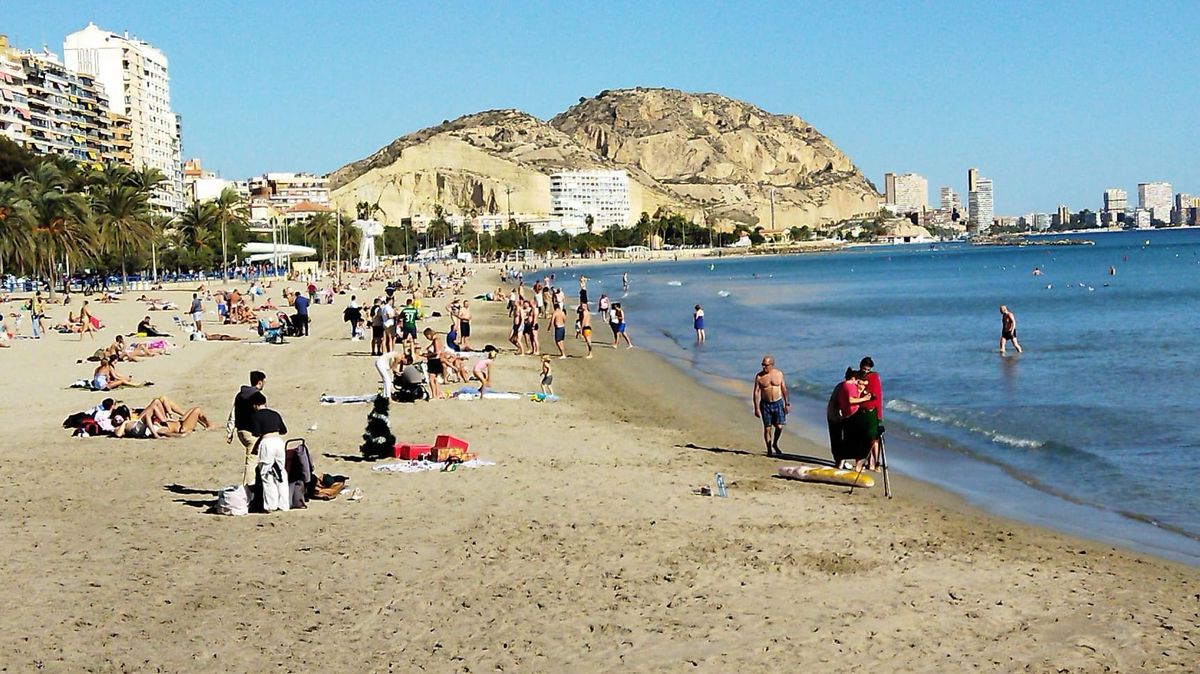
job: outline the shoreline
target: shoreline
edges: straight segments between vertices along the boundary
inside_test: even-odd
[[[901,423],[890,425],[889,444],[897,451],[889,452],[892,465],[922,485],[946,492],[946,496],[988,515],[1104,545],[1117,545],[1130,552],[1200,568],[1200,540],[1180,530],[1160,525],[1148,515],[1114,509],[1076,499],[1015,468],[957,445],[952,440],[926,436],[907,428]],[[739,391],[722,375],[690,367],[686,361],[689,350],[673,339],[660,339],[653,331],[639,340],[640,345],[650,344],[650,350],[695,383],[737,400],[749,415],[749,390]],[[789,425],[787,433],[819,446],[819,457],[829,458],[824,420],[824,401],[793,389],[794,417],[805,418],[801,428]],[[974,479],[955,479],[947,476],[944,470],[946,463]],[[572,273],[583,272],[586,267],[572,268]]]
[[[454,432],[495,466],[413,475],[379,473],[356,455],[369,405],[318,406],[318,395],[367,393],[377,386],[367,343],[346,340],[340,295],[333,305],[314,305],[313,335],[281,346],[213,342],[184,344],[176,353],[121,368],[158,385],[116,395],[133,403],[153,394],[202,405],[219,421],[249,368],[268,372],[267,401],[311,448],[317,471],[347,474],[365,498],[312,503],[304,511],[233,518],[205,514],[214,492],[241,474],[241,458],[218,429],[175,440],[68,439],[60,418],[103,396],[59,388],[81,371],[74,359],[97,347],[58,336],[0,352],[15,378],[48,382],[30,393],[39,415],[10,436],[5,458],[12,478],[0,514],[9,542],[0,557],[27,610],[12,612],[0,627],[0,640],[12,668],[240,671],[313,661],[370,671],[395,667],[436,671],[691,671],[697,668],[763,672],[803,666],[837,670],[846,663],[900,673],[951,670],[1190,671],[1194,664],[1196,569],[989,516],[899,475],[895,500],[884,500],[880,488],[855,491],[773,478],[776,461],[762,457],[755,419],[735,400],[700,385],[653,352],[597,347],[595,360],[554,361],[557,404],[519,400],[443,401],[391,406],[391,428],[400,441],[428,441],[435,433]],[[497,388],[525,391],[537,387],[538,360],[505,351],[495,363]],[[475,302],[475,344],[507,345],[503,303]],[[124,301],[96,309],[110,324],[99,344],[143,312],[135,302]],[[711,484],[720,471],[731,489],[726,499],[691,495],[697,484]],[[495,268],[480,268],[466,296],[496,288]],[[0,408],[11,419],[27,413],[29,402],[7,395]],[[816,452],[797,439],[791,453]],[[567,349],[577,357],[583,346],[569,339]],[[441,312],[444,298],[426,304]],[[157,293],[178,300],[184,291]]]

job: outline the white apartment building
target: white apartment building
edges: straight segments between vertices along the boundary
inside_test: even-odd
[[[1166,182],[1139,183],[1138,188],[1139,208],[1149,211],[1150,217],[1155,220],[1169,222],[1173,203],[1173,195],[1171,183]]]
[[[164,54],[145,41],[105,31],[90,23],[87,27],[67,36],[64,41],[64,60],[68,68],[94,76],[96,80],[106,90],[111,112],[130,118],[131,155],[134,166],[156,168],[168,179],[152,201],[172,214],[184,207],[181,161],[180,121],[170,107],[168,61]]]
[[[623,170],[606,171],[600,170],[555,173],[550,176],[550,208],[552,216],[561,218],[564,228],[575,232],[590,214],[593,219],[593,231],[598,232],[613,227],[624,227],[629,223],[631,212],[628,174]]]
[[[961,209],[962,204],[959,196],[952,187],[946,186],[940,187],[940,208],[946,210]]]
[[[993,200],[993,184],[990,178],[978,176],[974,179],[975,189],[968,193],[968,219],[979,231],[984,232],[991,228],[994,219]]]
[[[252,200],[266,200],[276,207],[289,207],[304,202],[328,205],[330,201],[329,192],[329,182],[327,178],[308,173],[269,172],[249,179],[248,184]]]
[[[1127,194],[1125,190],[1118,188],[1108,188],[1104,190],[1103,199],[1103,212],[1124,213],[1127,208]]]
[[[894,206],[897,212],[905,212],[922,211],[928,207],[928,182],[924,177],[914,173],[897,174],[887,173],[885,177],[885,198],[887,203]]]
[[[16,50],[10,47],[6,36],[0,35],[0,134],[19,144],[24,145],[30,140],[27,131],[31,113],[27,98],[26,81],[21,56]]]

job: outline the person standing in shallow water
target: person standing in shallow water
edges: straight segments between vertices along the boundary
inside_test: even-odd
[[[1004,305],[1000,305],[999,310],[1001,315],[1002,325],[1002,333],[999,342],[999,350],[1002,355],[1006,352],[1006,342],[1011,342],[1017,353],[1022,353],[1022,349],[1017,339],[1017,328],[1015,315]]]
[[[786,421],[786,415],[791,409],[783,373],[774,367],[774,358],[767,354],[761,361],[762,369],[755,377],[752,399],[755,416],[761,419],[763,424],[763,435],[767,456],[783,456],[778,444]]]
[[[705,341],[704,312],[701,305],[697,304],[694,309],[693,316],[693,321],[697,344]]]

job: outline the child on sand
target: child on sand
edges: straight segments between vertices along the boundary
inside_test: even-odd
[[[498,355],[498,351],[493,345],[489,345],[485,348],[486,356],[475,363],[472,370],[472,378],[476,380],[480,383],[480,399],[482,399],[484,394],[491,384],[491,378],[490,367]]]
[[[550,355],[542,355],[541,360],[541,372],[540,389],[543,394],[548,395],[554,395],[553,388],[553,378],[551,360]]]

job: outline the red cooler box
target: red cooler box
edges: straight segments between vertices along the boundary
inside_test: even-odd
[[[465,452],[468,448],[468,444],[466,441],[450,435],[438,435],[435,440],[434,448],[439,449],[454,449],[461,450]]]
[[[434,448],[430,445],[424,444],[398,443],[394,447],[394,458],[398,458],[402,460],[416,460],[422,456],[426,456],[432,454]]]

